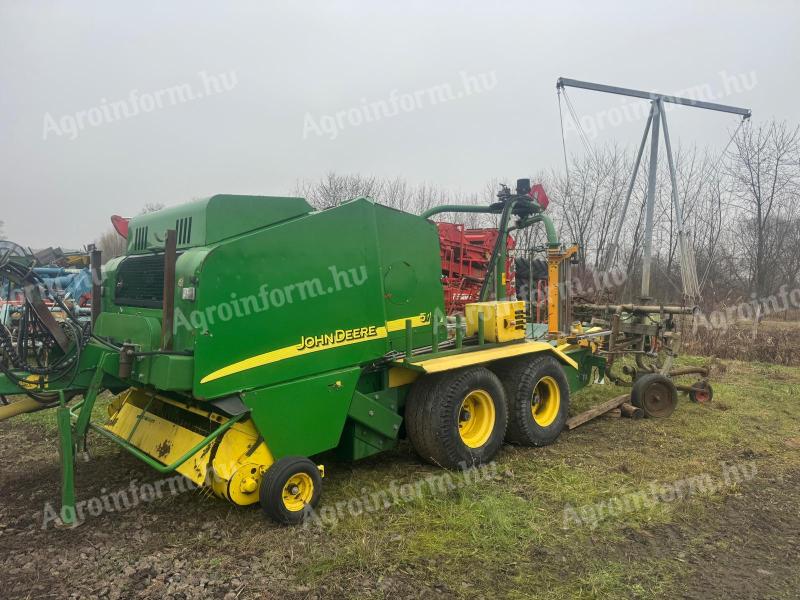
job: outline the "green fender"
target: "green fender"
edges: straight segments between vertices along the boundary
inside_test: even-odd
[[[361,371],[361,367],[351,367],[242,393],[242,400],[251,410],[253,422],[276,460],[289,455],[311,456],[335,448],[339,442]]]

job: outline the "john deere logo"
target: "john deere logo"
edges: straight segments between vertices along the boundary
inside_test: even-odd
[[[302,336],[300,344],[297,346],[297,350],[306,350],[346,344],[359,340],[363,340],[380,337],[376,326],[365,327],[350,329],[338,329],[332,332],[316,336]]]

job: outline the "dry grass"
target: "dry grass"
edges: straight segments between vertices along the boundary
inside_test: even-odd
[[[752,362],[765,362],[789,366],[800,366],[800,322],[792,321],[762,321],[754,336],[752,323],[740,321],[726,329],[709,329],[701,328],[694,332],[690,331],[684,334],[683,352],[688,354]]]

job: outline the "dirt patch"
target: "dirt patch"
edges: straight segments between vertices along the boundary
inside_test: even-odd
[[[725,497],[720,506],[706,510],[697,518],[680,523],[627,532],[627,539],[611,550],[610,554],[620,553],[635,571],[637,561],[644,557],[658,556],[679,561],[685,574],[665,596],[698,599],[796,598],[800,587],[800,473],[795,472],[783,477],[758,478],[746,483],[739,491]]]
[[[7,461],[0,472],[0,542],[5,552],[0,582],[6,598],[232,598],[279,597],[297,598],[334,597],[454,597],[467,595],[469,589],[455,590],[437,580],[434,556],[429,570],[419,563],[368,576],[357,574],[346,579],[333,575],[314,586],[302,583],[291,538],[305,533],[268,524],[256,509],[233,509],[223,502],[190,492],[142,503],[131,511],[93,516],[77,529],[43,528],[43,505],[50,501],[57,507],[59,474],[55,455],[25,465]],[[596,545],[598,558],[627,564],[631,589],[637,584],[637,565],[656,556],[676,562],[683,575],[670,583],[662,597],[711,598],[795,598],[800,581],[796,566],[800,563],[800,472],[779,478],[760,475],[720,501],[720,505],[691,513],[691,517],[669,525],[626,531],[622,543]],[[134,482],[154,481],[151,472],[127,455],[101,455],[93,462],[77,466],[82,494],[122,489]],[[564,577],[582,576],[583,567],[568,562],[561,567]],[[537,547],[539,556],[563,556],[560,547]],[[284,552],[265,558],[264,545],[283,544]],[[508,581],[509,573],[496,575]],[[12,449],[0,444],[6,454]],[[431,575],[420,579],[420,571]]]

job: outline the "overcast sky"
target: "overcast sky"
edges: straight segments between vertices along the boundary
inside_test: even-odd
[[[560,76],[664,92],[713,93],[716,101],[752,108],[755,123],[774,118],[800,123],[800,2],[781,2],[412,2],[41,2],[1,0],[0,9],[0,215],[7,238],[32,247],[85,245],[109,227],[110,214],[135,215],[145,203],[173,204],[217,193],[289,194],[298,178],[316,178],[329,171],[404,177],[412,183],[430,182],[455,191],[478,191],[490,178],[524,176],[563,165],[555,80]],[[615,141],[633,150],[645,121],[626,99],[573,89],[568,94],[594,145]],[[680,107],[669,114],[671,134],[681,142],[722,149],[738,117]],[[566,132],[569,152],[582,151],[574,126]]]

